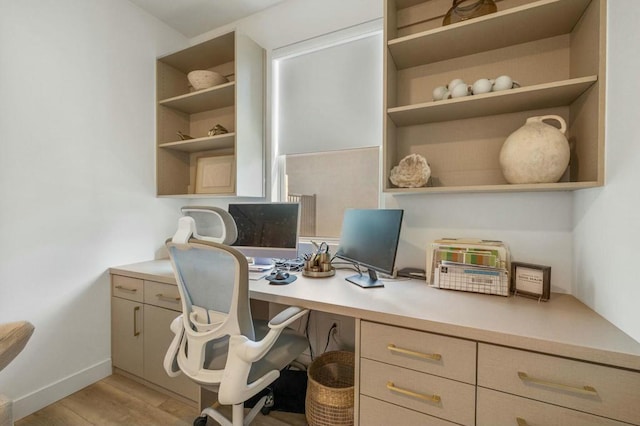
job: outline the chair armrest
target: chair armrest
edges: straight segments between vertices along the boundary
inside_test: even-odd
[[[182,373],[177,363],[177,356],[184,333],[183,322],[183,316],[179,315],[170,323],[170,329],[175,335],[165,355],[163,362],[163,366],[166,373],[171,377],[176,377]]]
[[[298,307],[289,307],[277,315],[269,321],[268,325],[270,329],[282,329],[286,327],[295,321],[309,312],[309,310]]]
[[[252,341],[243,336],[231,336],[230,343],[235,353],[246,362],[252,363],[262,358],[271,348],[276,341],[283,330],[290,324],[309,312],[309,310],[296,307],[289,307],[273,318],[268,325],[270,329],[266,336],[261,341]]]

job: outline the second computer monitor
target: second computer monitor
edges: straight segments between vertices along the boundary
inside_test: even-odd
[[[295,203],[239,203],[237,204],[229,204],[228,210],[236,223],[238,234],[237,241],[232,245],[246,256],[254,259],[256,264],[265,264],[270,263],[272,259],[291,259],[297,257],[298,247],[299,219],[299,204]]]
[[[348,281],[363,287],[378,287],[384,285],[377,277],[376,271],[391,274],[394,268],[403,215],[403,209],[347,209],[344,215],[339,247],[335,256],[353,263],[358,267],[362,266],[368,268],[368,276],[361,274],[347,277]]]

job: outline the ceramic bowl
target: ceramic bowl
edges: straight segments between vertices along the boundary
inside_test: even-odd
[[[205,70],[195,70],[188,73],[187,78],[192,87],[196,90],[200,90],[205,89],[227,82],[227,78],[217,72]]]

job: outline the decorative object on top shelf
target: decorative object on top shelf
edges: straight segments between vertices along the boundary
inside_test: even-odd
[[[194,139],[193,137],[187,134],[183,134],[181,131],[177,131],[176,133],[180,138],[182,140],[187,140]]]
[[[520,83],[513,81],[511,77],[506,75],[502,75],[495,79],[493,83],[492,91],[497,92],[497,91],[508,90],[514,88],[520,87]]]
[[[401,160],[397,166],[394,166],[390,173],[390,180],[395,186],[406,188],[415,188],[427,186],[427,183],[431,175],[431,170],[425,158],[418,154],[410,154]]]
[[[228,130],[223,126],[219,124],[216,124],[215,126],[208,131],[208,136],[212,136],[224,134],[228,133]]]
[[[494,0],[453,0],[452,6],[446,14],[443,20],[443,26],[497,12],[497,7]]]
[[[537,299],[540,301],[547,301],[550,297],[550,281],[551,267],[547,266],[518,262],[512,262],[512,274],[511,291],[516,295],[520,295]]]
[[[188,73],[187,78],[192,87],[196,90],[201,90],[209,88],[228,82],[228,79],[224,76],[216,72],[207,70],[195,70]]]
[[[481,78],[477,80],[471,85],[466,84],[463,79],[457,78],[451,80],[447,86],[439,86],[434,89],[432,95],[434,101],[444,100],[462,97],[506,90],[520,87],[520,84],[507,75],[501,75],[495,79]]]
[[[514,184],[545,183],[554,183],[559,181],[568,166],[570,158],[570,151],[569,144],[565,136],[566,130],[566,123],[562,117],[555,115],[547,115],[528,118],[525,124],[509,136],[504,143],[500,152],[499,161],[504,176],[507,182]],[[556,120],[560,125],[560,129],[545,123],[544,120]]]

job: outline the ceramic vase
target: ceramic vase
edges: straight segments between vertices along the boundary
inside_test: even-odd
[[[524,126],[512,133],[503,144],[500,154],[499,160],[505,180],[512,184],[549,183],[557,182],[563,175],[569,163],[570,157],[570,151],[569,144],[565,136],[566,130],[566,123],[562,117],[555,115],[547,115],[528,118]],[[560,129],[544,122],[552,119],[560,124]]]

